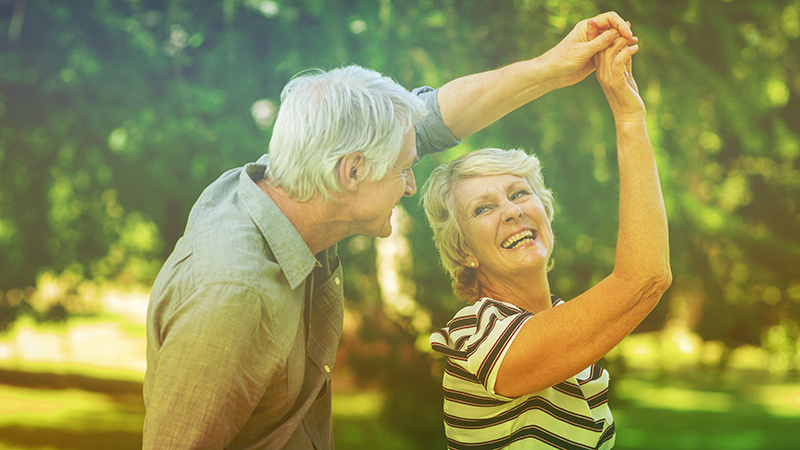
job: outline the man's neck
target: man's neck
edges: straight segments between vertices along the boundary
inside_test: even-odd
[[[283,188],[272,185],[265,179],[257,182],[258,186],[268,195],[287,218],[309,248],[312,254],[316,254],[328,248],[348,236],[349,228],[343,209],[334,201],[327,201],[317,194],[309,200],[304,202],[299,202],[291,198]]]

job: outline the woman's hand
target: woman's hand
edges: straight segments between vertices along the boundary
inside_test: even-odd
[[[592,72],[596,67],[595,55],[611,46],[618,37],[623,37],[631,44],[636,43],[636,38],[632,35],[629,24],[624,21],[616,12],[607,12],[591,18],[580,21],[566,37],[553,48],[538,58],[546,68],[548,75],[556,79],[559,87],[572,85],[582,80]]]
[[[630,41],[620,37],[609,47],[595,56],[594,59],[597,66],[596,76],[606,96],[617,123],[628,122],[640,122],[645,120],[646,110],[643,100],[639,94],[638,87],[632,75],[632,55],[638,51],[638,45],[629,45]]]

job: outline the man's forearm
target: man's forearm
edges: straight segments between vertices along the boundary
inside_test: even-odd
[[[499,69],[462,77],[447,83],[438,90],[438,101],[443,121],[458,139],[462,139],[488,126],[519,107],[559,87],[557,79],[549,74],[540,58],[515,63]]]
[[[592,57],[609,47],[618,36],[623,36],[631,45],[637,43],[629,27],[615,12],[609,12],[579,22],[561,42],[537,58],[516,63],[499,69],[459,78],[441,87],[438,92],[438,101],[443,120],[457,138],[462,139],[496,121],[515,109],[553,90],[579,82],[595,69]]]

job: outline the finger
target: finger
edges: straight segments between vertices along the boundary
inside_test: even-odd
[[[628,40],[621,36],[614,40],[612,44],[611,49],[612,47],[615,54],[620,52],[624,49],[629,46],[628,44]]]
[[[602,66],[609,74],[615,64],[615,58],[626,46],[627,39],[617,36],[608,47],[597,53],[596,54],[598,67]],[[618,67],[616,73],[620,73],[622,69]],[[616,31],[611,31],[608,33],[616,33]]]
[[[625,45],[626,40],[621,37],[617,37],[610,46],[599,54],[599,62],[598,66],[600,71],[602,72],[604,76],[608,76],[615,77],[622,73],[622,70],[617,62],[617,57],[626,46]]]
[[[601,30],[606,30],[612,28],[617,30],[622,35],[629,39],[633,37],[629,24],[620,17],[617,13],[612,11],[613,12],[604,13],[592,18]]]
[[[615,29],[609,29],[601,34],[598,38],[590,41],[589,43],[590,47],[589,48],[592,53],[597,53],[608,48],[612,45],[619,36],[619,32]]]
[[[632,70],[632,63],[633,59],[634,58],[630,57],[626,63],[626,72],[631,76],[633,75]],[[634,51],[635,54],[637,50],[638,52],[638,44],[636,47],[636,51]]]
[[[591,41],[598,37],[601,32],[597,24],[593,19],[589,19],[586,24],[587,41]]]
[[[638,51],[638,46],[627,46],[618,53],[615,57],[614,63],[615,67],[621,67],[621,71],[626,79],[631,76],[632,62],[632,55]]]
[[[629,86],[636,92],[638,93],[639,92],[637,83],[636,82],[634,78],[634,77],[630,75],[626,77],[626,81]]]

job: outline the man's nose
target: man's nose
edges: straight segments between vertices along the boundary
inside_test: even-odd
[[[414,173],[413,169],[409,169],[409,174],[406,180],[406,185],[405,196],[409,197],[414,195],[417,191],[417,187]]]

